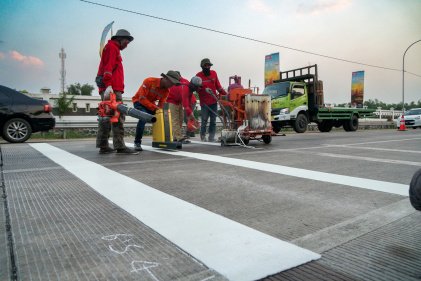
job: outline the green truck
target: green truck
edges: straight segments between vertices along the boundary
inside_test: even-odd
[[[356,108],[324,107],[323,84],[318,78],[317,65],[313,65],[296,69],[280,72],[280,80],[276,80],[264,89],[263,94],[271,96],[271,116],[272,130],[276,133],[280,132],[282,127],[291,127],[298,133],[304,133],[307,129],[308,124],[312,122],[316,123],[320,132],[327,132],[331,131],[333,127],[343,127],[345,131],[357,131],[360,118],[372,116],[374,109]]]

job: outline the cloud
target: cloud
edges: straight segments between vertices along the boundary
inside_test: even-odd
[[[297,12],[300,14],[314,14],[312,15],[328,12],[333,12],[342,10],[349,6],[351,2],[351,0],[317,0],[316,2],[311,4],[306,4],[310,2],[301,3],[299,4]]]
[[[9,53],[12,59],[21,63],[24,65],[39,67],[43,67],[44,66],[44,62],[40,59],[36,57],[32,56],[27,56],[20,53],[14,50]]]
[[[272,9],[266,4],[264,0],[249,0],[247,3],[247,7],[252,10],[256,12],[264,13],[266,14],[270,14],[272,13]]]

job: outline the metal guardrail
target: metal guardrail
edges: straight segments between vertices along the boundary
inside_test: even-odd
[[[97,128],[98,126],[98,122],[96,121],[60,121],[56,120],[55,130],[56,129],[62,129],[81,128]],[[125,128],[126,127],[136,127],[137,123],[136,121],[128,121],[124,123]],[[151,126],[151,124],[146,124],[146,126]]]

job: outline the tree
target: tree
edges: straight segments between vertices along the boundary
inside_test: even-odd
[[[94,86],[87,84],[85,84],[81,86],[81,95],[87,96],[91,96],[92,95],[92,91],[95,89]]]
[[[56,109],[57,107],[59,118],[60,118],[66,113],[71,106],[75,98],[75,96],[68,97],[68,96],[65,92],[60,94],[58,99],[54,101],[55,105]]]
[[[87,84],[82,85],[79,83],[75,83],[73,84],[72,84],[67,87],[67,93],[70,95],[78,95],[91,96],[94,89],[95,88],[91,85]]]

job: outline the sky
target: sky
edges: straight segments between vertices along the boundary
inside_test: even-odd
[[[128,30],[135,39],[122,53],[125,76],[125,95],[132,97],[146,77],[158,77],[169,70],[178,70],[187,80],[199,72],[201,59],[209,58],[223,86],[227,88],[230,75],[240,75],[244,86],[258,86],[261,93],[264,87],[264,61],[266,55],[279,52],[281,71],[317,64],[320,78],[324,85],[325,102],[334,103],[350,102],[352,72],[365,70],[364,99],[377,99],[387,103],[402,103],[402,73],[404,52],[413,43],[421,39],[421,0],[218,0],[208,1],[186,0],[91,0],[97,3],[118,8],[112,9],[78,0],[0,0],[0,84],[16,89],[38,94],[43,87],[51,88],[53,95],[60,92],[60,49],[65,48],[66,85],[77,83],[95,85],[94,81],[99,63],[99,44],[102,31],[107,24],[114,21],[113,33],[122,28]],[[405,69],[404,98],[405,102],[421,100],[421,41],[409,48],[405,56]],[[237,37],[158,19],[156,17],[236,35]],[[341,60],[355,61],[359,63],[349,63]],[[272,44],[266,44],[256,41],[264,41]],[[139,15],[146,14],[156,18]],[[330,59],[325,56],[341,59]]]

